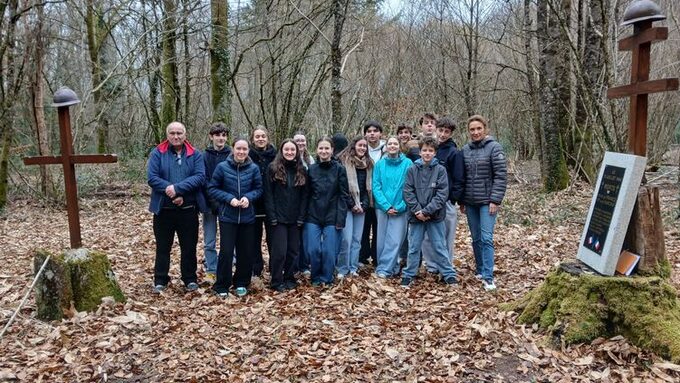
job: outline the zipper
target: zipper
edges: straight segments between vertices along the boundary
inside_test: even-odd
[[[241,192],[240,173],[240,164],[237,164],[237,184],[239,199],[241,198]],[[238,224],[240,224],[241,213],[241,209],[239,206],[238,211],[237,225]]]

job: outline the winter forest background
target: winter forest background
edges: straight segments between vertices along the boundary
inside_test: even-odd
[[[632,27],[620,26],[627,0],[421,0],[383,3],[379,0],[255,0],[251,1],[139,0],[91,0],[63,1],[1,0],[0,61],[0,207],[15,193],[55,194],[60,187],[60,171],[23,167],[21,156],[58,153],[58,128],[55,108],[50,107],[53,93],[63,84],[74,90],[83,102],[71,110],[75,152],[117,153],[123,165],[128,164],[142,178],[143,161],[151,147],[164,138],[164,128],[172,119],[187,123],[190,140],[202,148],[207,142],[207,128],[214,121],[224,121],[232,128],[232,137],[249,132],[257,123],[269,127],[274,143],[298,130],[307,131],[310,142],[321,135],[341,131],[352,137],[366,119],[379,119],[391,132],[399,122],[415,124],[424,111],[451,116],[463,126],[455,135],[456,142],[466,142],[464,122],[470,114],[482,114],[490,118],[492,134],[504,145],[512,161],[539,160],[544,190],[561,190],[578,178],[592,183],[604,151],[626,151],[628,99],[606,100],[606,88],[630,82],[630,53],[617,51],[617,40],[632,33]],[[680,142],[680,92],[650,95],[649,164],[661,163],[665,154]],[[680,6],[675,0],[658,0],[668,19],[661,23],[669,28],[669,40],[652,46],[652,79],[678,76],[680,72]]]

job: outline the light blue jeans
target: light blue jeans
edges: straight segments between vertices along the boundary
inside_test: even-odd
[[[218,257],[216,249],[217,223],[217,216],[210,211],[203,213],[204,250],[204,271],[207,273],[216,273],[217,267]]]
[[[458,217],[458,209],[448,200],[446,204],[445,231],[446,243],[451,262],[455,259],[455,240]],[[436,271],[436,267],[431,260],[431,255],[435,253],[428,235],[425,235],[422,246],[422,251],[423,261],[428,271]]]
[[[425,233],[429,236],[433,249],[431,260],[436,269],[445,280],[451,277],[456,277],[456,271],[451,262],[445,240],[445,224],[443,220],[438,222],[426,222],[410,223],[408,231],[409,250],[406,267],[402,272],[402,277],[413,278],[417,275],[421,256],[421,247]]]
[[[473,206],[475,205],[466,205],[465,208],[469,227],[471,234],[476,267],[476,274],[480,274],[485,281],[489,282],[493,282],[494,254],[494,250],[493,233],[497,215],[489,215],[489,205]]]
[[[352,272],[358,272],[358,267],[359,253],[361,249],[361,242],[365,218],[365,214],[354,214],[348,210],[346,217],[345,226],[342,232],[342,238],[340,246],[336,268],[337,274],[346,275]]]
[[[400,249],[406,237],[408,222],[406,213],[395,215],[389,215],[380,209],[376,209],[377,223],[377,256],[378,264],[375,272],[391,276],[399,274],[399,257]]]
[[[304,246],[309,258],[311,265],[311,279],[312,283],[324,283],[329,284],[333,282],[334,278],[334,270],[337,259],[338,242],[340,235],[340,231],[333,225],[325,226],[321,226],[311,223],[305,223],[303,232]]]

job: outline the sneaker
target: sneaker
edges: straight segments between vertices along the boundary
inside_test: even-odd
[[[298,287],[298,283],[296,281],[292,280],[288,281],[285,281],[284,283],[284,287],[286,290],[290,290],[294,289]]]
[[[316,287],[322,287],[323,285],[323,283],[319,281],[315,281],[311,283],[311,286]]]
[[[376,277],[382,279],[386,279],[389,277],[384,273],[376,273]]]
[[[208,272],[204,275],[203,280],[204,282],[211,285],[215,283],[216,281],[216,274],[213,272]]]
[[[400,285],[403,288],[410,288],[410,287],[412,283],[412,278],[406,277],[402,277]]]
[[[197,283],[195,282],[189,282],[185,287],[185,291],[187,292],[191,292],[196,291],[199,287]]]
[[[357,277],[359,276],[358,272],[354,271],[353,271],[348,274],[352,277]]]
[[[162,285],[158,284],[160,285],[155,285],[153,289],[153,293],[156,294],[160,294],[166,289],[167,285]]]
[[[237,287],[235,290],[235,292],[236,296],[240,297],[244,297],[248,292],[246,288],[244,287]]]
[[[439,273],[439,271],[435,269],[427,269],[427,273],[435,275],[438,275]]]
[[[311,275],[311,271],[307,269],[302,271],[303,276],[308,277],[312,276]]]
[[[341,280],[345,278],[346,276],[346,274],[340,274],[340,273],[336,275],[336,278],[339,280]]]
[[[478,280],[482,280],[483,278],[481,274],[475,274],[475,278]]]
[[[485,290],[491,292],[491,291],[495,291],[497,288],[493,281],[489,281],[483,280],[482,282]]]
[[[229,298],[229,293],[227,292],[215,292],[215,295],[219,297],[220,298],[225,299]]]
[[[457,278],[453,276],[446,278],[443,282],[447,285],[453,285],[457,284]]]

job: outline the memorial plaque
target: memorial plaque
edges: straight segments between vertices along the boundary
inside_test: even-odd
[[[627,154],[607,152],[600,170],[595,190],[581,238],[578,254],[579,259],[603,275],[613,275],[620,255],[628,226],[646,164],[646,158]]]

